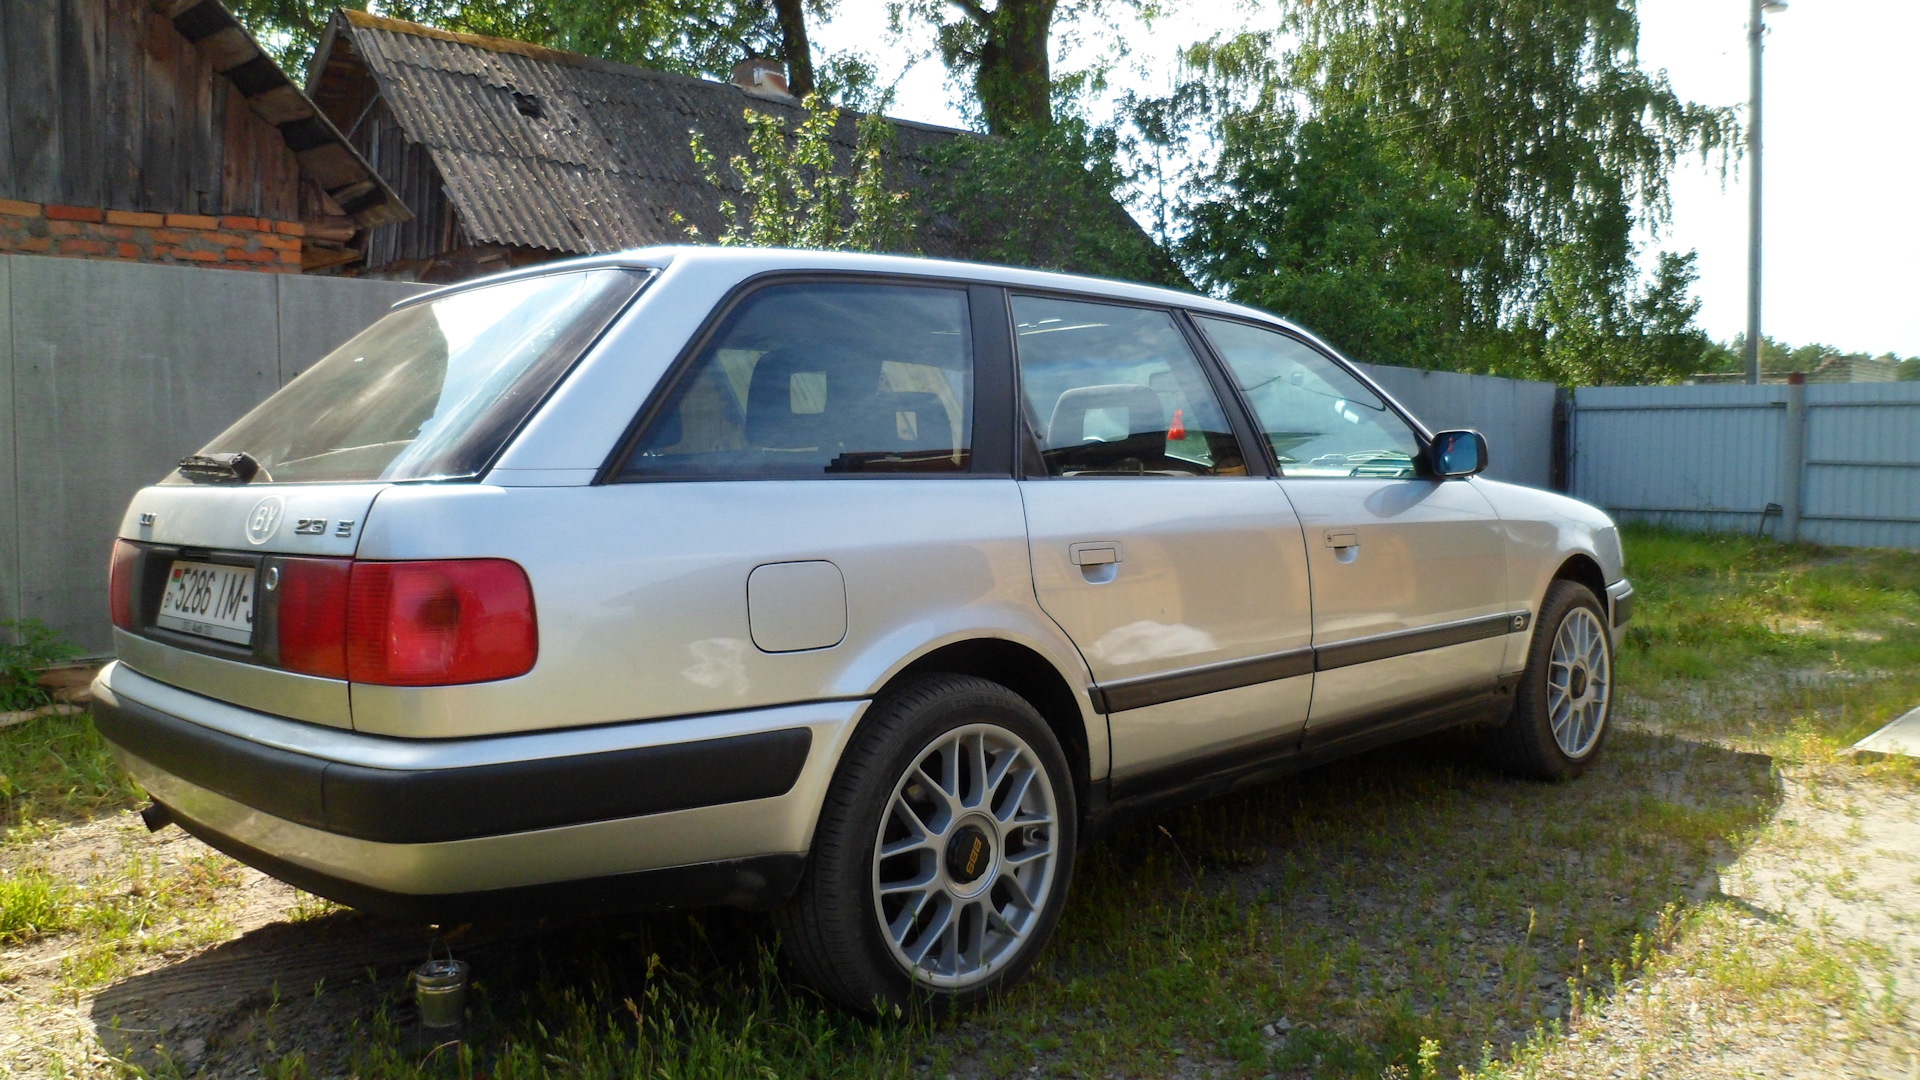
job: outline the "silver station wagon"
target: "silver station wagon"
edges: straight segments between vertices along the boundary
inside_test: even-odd
[[[1310,333],[1261,311],[1159,288],[996,267],[893,257],[704,247],[649,249],[540,267],[428,293],[406,303],[309,369],[131,502],[111,562],[116,657],[95,682],[97,725],[156,803],[146,811],[287,882],[355,906],[441,922],[495,912],[727,904],[778,910],[787,953],[804,979],[846,1007],[973,1001],[1020,976],[1059,920],[1078,850],[1117,820],[1442,727],[1478,723],[1500,764],[1539,779],[1573,777],[1596,758],[1608,728],[1615,649],[1632,604],[1616,528],[1601,511],[1557,494],[1485,480],[1486,442],[1473,431],[1432,432]]]

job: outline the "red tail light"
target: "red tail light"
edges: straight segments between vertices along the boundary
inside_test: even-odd
[[[349,559],[311,558],[288,558],[278,562],[278,643],[281,666],[287,670],[334,679],[347,678],[347,643],[348,607],[353,562]]]
[[[512,561],[489,559],[420,562],[359,562],[352,569],[346,638],[347,678],[356,682],[402,686],[445,685],[496,680],[523,675],[532,668],[539,650],[531,586],[523,569]]]
[[[113,625],[121,629],[131,631],[136,629],[136,620],[134,594],[134,570],[139,551],[135,546],[123,540],[116,540],[112,553],[110,575],[110,612]]]

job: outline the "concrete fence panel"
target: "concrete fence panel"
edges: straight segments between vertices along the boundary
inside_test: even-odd
[[[20,520],[15,449],[13,393],[11,291],[13,257],[0,257],[0,619],[14,620],[21,616],[19,567]],[[14,636],[0,628],[0,641],[12,641]]]
[[[40,618],[91,655],[109,651],[106,568],[113,536],[132,493],[164,476],[178,459],[203,445],[291,377],[422,286],[24,256],[0,256],[0,353],[8,377],[0,404],[0,486],[0,618]]]

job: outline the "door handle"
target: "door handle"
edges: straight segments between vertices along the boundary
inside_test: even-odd
[[[1117,542],[1087,542],[1069,545],[1069,559],[1075,565],[1085,567],[1095,567],[1118,563],[1124,561],[1121,544]]]
[[[1326,546],[1337,550],[1342,549],[1356,548],[1360,546],[1357,533],[1353,531],[1336,531],[1330,530],[1325,533],[1325,542]]]

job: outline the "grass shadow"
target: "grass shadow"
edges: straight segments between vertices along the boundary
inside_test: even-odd
[[[1566,785],[1520,782],[1486,770],[1470,736],[1444,733],[1140,823],[1105,839],[1085,855],[1059,933],[1030,981],[967,1017],[944,1021],[908,1016],[866,1025],[826,1007],[779,969],[774,931],[763,916],[721,911],[476,927],[454,947],[475,966],[468,1025],[454,1045],[419,1032],[403,974],[425,954],[425,930],[341,913],[260,930],[186,962],[119,982],[97,998],[91,1014],[104,1039],[156,1074],[222,1073],[272,1061],[287,1075],[538,1075],[563,1060],[578,1075],[986,1075],[1164,1073],[1187,1061],[1249,1075],[1369,1076],[1413,1062],[1430,1039],[1446,1072],[1572,1018],[1595,993],[1609,994],[1672,934],[1677,912],[1714,892],[1718,871],[1779,802],[1771,760],[1703,742],[1620,729],[1596,769]]]

